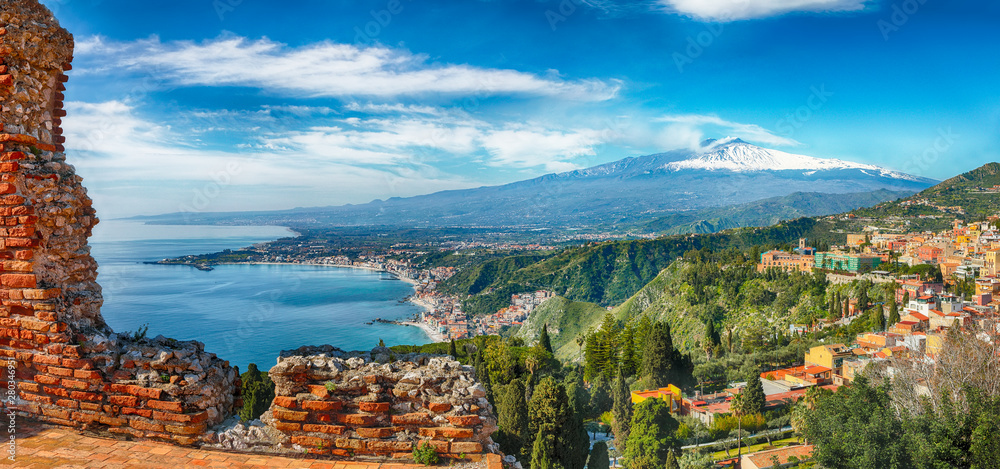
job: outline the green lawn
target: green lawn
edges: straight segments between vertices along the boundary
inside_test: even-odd
[[[768,445],[766,443],[749,446],[744,446],[740,454],[747,454],[757,452],[766,449]],[[727,455],[725,450],[714,453],[712,458],[715,460],[723,460],[731,457],[735,457],[737,453],[737,448],[730,449],[730,456]],[[773,441],[773,444],[775,448],[785,447],[798,442],[798,439],[793,437],[785,439]]]

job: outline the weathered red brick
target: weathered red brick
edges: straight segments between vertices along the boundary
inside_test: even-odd
[[[452,409],[452,405],[448,403],[436,403],[430,402],[425,404],[425,407],[429,410],[435,413],[442,413],[447,412]]]
[[[71,418],[73,420],[78,422],[89,423],[101,420],[100,419],[100,415],[98,414],[88,412],[84,412],[73,412]]]
[[[275,405],[289,409],[292,409],[296,407],[296,399],[291,397],[285,396],[276,396],[273,402]]]
[[[324,385],[308,385],[309,392],[318,397],[322,399],[329,397],[329,392]]]
[[[19,394],[22,399],[29,401],[36,402],[44,404],[51,404],[52,402],[51,397],[32,394],[24,392],[20,392]]]
[[[39,384],[31,382],[19,382],[17,388],[23,391],[37,393],[41,392],[41,387]]]
[[[350,425],[371,425],[375,424],[376,420],[374,416],[369,415],[355,414],[338,414],[337,418],[338,422]]]
[[[339,411],[342,407],[342,403],[336,401],[332,402],[326,401],[302,401],[302,408],[306,410],[313,411],[327,412],[334,411]]]
[[[73,373],[73,370],[66,368],[52,366],[48,366],[48,373],[58,376],[72,377]]]
[[[195,414],[178,414],[153,411],[153,419],[157,420],[166,421],[186,423],[199,423],[205,421],[207,418],[207,412],[203,411]]]
[[[64,379],[60,382],[62,386],[70,389],[81,390],[86,390],[90,387],[89,383],[81,381],[69,379]]]
[[[180,413],[184,411],[182,404],[179,402],[164,401],[152,400],[147,400],[145,406],[152,409],[156,410],[160,410],[168,412],[173,412]]]
[[[111,404],[126,407],[134,407],[138,404],[138,399],[134,396],[112,395],[114,396],[108,396],[108,400]]]
[[[358,405],[361,411],[374,413],[377,412],[386,412],[390,409],[390,404],[383,402],[379,403],[371,402],[359,402]]]
[[[140,409],[129,407],[122,407],[120,412],[125,415],[136,415],[141,416],[147,418],[151,418],[153,411],[149,409]]]
[[[478,415],[464,415],[462,416],[447,416],[448,421],[453,425],[461,427],[470,427],[478,425],[482,422]]]
[[[91,392],[73,391],[69,394],[72,399],[84,401],[101,401],[104,397],[100,394]]]
[[[77,401],[66,399],[60,399],[55,402],[55,405],[68,408],[75,409],[79,409],[79,404]]]
[[[70,368],[85,370],[94,369],[94,364],[92,360],[88,359],[84,359],[64,358],[62,361],[62,366]]]
[[[95,411],[100,411],[102,407],[100,404],[91,402],[80,402],[79,405],[80,409],[84,410]]]
[[[313,432],[342,435],[346,431],[346,427],[337,425],[302,424],[302,430],[308,432]]]
[[[418,446],[422,446],[425,444],[427,444],[434,448],[438,453],[449,453],[449,441],[433,440],[421,440],[418,444]]]
[[[83,379],[99,380],[103,378],[100,372],[93,370],[74,370],[74,378]]]
[[[142,419],[137,418],[133,418],[129,420],[129,425],[133,428],[144,431],[152,431],[161,432],[165,431],[164,425],[161,424],[148,422]]]
[[[392,428],[384,427],[377,428],[359,428],[355,429],[356,433],[363,438],[386,438],[393,435],[395,433]]]
[[[277,421],[274,424],[274,426],[277,430],[285,432],[296,432],[301,430],[301,424],[297,423],[293,423]]]
[[[198,423],[200,424],[184,425],[165,425],[164,427],[167,432],[175,434],[186,435],[198,435],[205,431],[206,427],[206,423]]]
[[[70,392],[63,388],[57,387],[43,386],[43,391],[48,394],[54,395],[59,397],[70,398]]]
[[[473,430],[468,428],[438,427],[432,428],[423,428],[419,429],[419,435],[423,437],[434,438],[456,439],[467,438],[472,438],[474,434]]]
[[[309,414],[308,412],[292,411],[280,409],[275,409],[272,413],[273,416],[278,419],[285,420],[301,422],[306,420]]]
[[[432,425],[433,422],[429,414],[420,412],[415,413],[411,413],[399,415],[394,415],[391,420],[394,425]]]
[[[377,453],[389,453],[407,451],[411,451],[414,443],[407,441],[369,441],[367,444],[367,450]]]
[[[322,438],[309,436],[291,436],[291,442],[298,445],[310,447],[329,446],[330,441]]]
[[[344,438],[338,438],[334,441],[337,447],[347,449],[351,449],[357,451],[364,450],[366,447],[366,442],[363,440]]]
[[[483,449],[481,444],[476,442],[452,442],[449,450],[453,453],[481,453]]]
[[[43,415],[50,417],[65,419],[69,419],[72,413],[68,410],[60,409],[45,408],[41,409]]]

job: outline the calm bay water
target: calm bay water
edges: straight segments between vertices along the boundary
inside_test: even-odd
[[[93,255],[100,265],[98,281],[102,287],[105,300],[102,313],[107,323],[117,332],[134,331],[145,324],[149,325],[148,337],[162,335],[180,340],[197,340],[205,343],[205,348],[245,370],[247,363],[255,362],[263,371],[273,366],[280,351],[307,345],[331,344],[346,350],[365,350],[376,346],[381,337],[387,345],[428,343],[430,339],[418,328],[381,324],[365,325],[376,318],[397,319],[408,317],[421,311],[416,305],[398,302],[413,290],[406,282],[381,280],[389,275],[362,270],[302,265],[223,265],[206,272],[186,266],[149,265],[142,262],[190,254],[200,254],[241,247],[294,235],[286,229],[278,227],[151,226],[126,221],[101,221],[90,241]]]

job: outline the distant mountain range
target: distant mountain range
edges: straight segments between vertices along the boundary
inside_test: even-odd
[[[738,139],[706,140],[699,150],[683,150],[630,158],[590,168],[550,175],[504,185],[438,192],[427,195],[374,201],[366,204],[292,209],[280,211],[184,214],[180,213],[138,218],[156,224],[270,224],[311,227],[360,226],[437,227],[441,226],[552,228],[647,227],[663,233],[685,226],[696,232],[734,227],[767,225],[784,216],[824,215],[896,199],[925,189],[938,182],[871,165],[785,153],[752,145]],[[755,206],[747,204],[773,199]]]

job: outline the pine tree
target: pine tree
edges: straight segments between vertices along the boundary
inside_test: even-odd
[[[669,325],[660,322],[653,325],[645,340],[642,358],[642,376],[649,379],[653,388],[667,387],[672,376],[672,368],[676,360]]]
[[[602,441],[598,441],[594,445],[590,452],[587,467],[589,469],[609,469],[610,463],[610,459],[608,451],[607,443]]]
[[[528,407],[525,397],[525,388],[519,379],[515,379],[509,385],[499,386],[497,407],[498,417],[498,429],[494,435],[494,439],[506,454],[527,456],[528,418]]]
[[[543,327],[539,339],[539,345],[545,350],[550,353],[554,353],[553,352],[551,341],[548,331],[548,324],[546,323]]]
[[[450,342],[449,347],[449,355],[457,359],[458,357],[457,345],[454,339],[453,338]]]
[[[622,455],[626,447],[632,415],[632,410],[631,393],[625,379],[623,373],[619,372],[612,388],[612,392],[614,401],[612,412],[613,418],[612,427],[615,438],[615,446]]]

